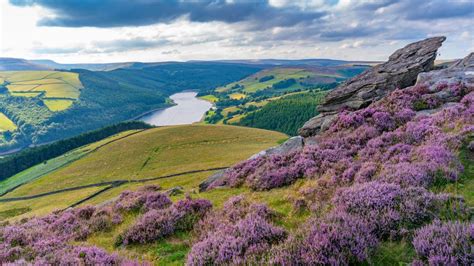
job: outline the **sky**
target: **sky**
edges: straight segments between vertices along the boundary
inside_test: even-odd
[[[285,0],[111,0],[0,0],[0,57],[11,57],[33,59],[52,59],[61,63],[96,63],[137,61],[146,62],[169,61],[275,58],[282,59],[326,58],[352,60],[386,60],[391,53],[409,43],[429,37],[443,35],[448,38],[440,50],[439,59],[461,58],[474,51],[474,0],[315,0],[309,1]]]

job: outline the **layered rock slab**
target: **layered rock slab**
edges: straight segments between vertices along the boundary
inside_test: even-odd
[[[437,51],[446,38],[444,37],[434,37],[410,44],[396,51],[390,56],[388,61],[372,68],[348,80],[328,94],[322,104],[318,107],[319,115],[311,119],[299,130],[299,134],[304,137],[314,136],[330,127],[332,120],[339,111],[343,109],[356,110],[366,107],[373,102],[378,100],[398,88],[404,88],[413,85],[416,81],[419,73],[429,71],[433,69]]]

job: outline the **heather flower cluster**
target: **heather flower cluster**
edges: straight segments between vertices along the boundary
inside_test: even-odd
[[[446,201],[446,197],[436,195],[421,187],[410,187],[404,188],[397,184],[383,183],[376,181],[361,184],[357,184],[347,188],[342,188],[338,190],[332,200],[335,210],[355,216],[365,221],[376,235],[380,238],[397,236],[400,231],[415,228],[433,219],[440,209],[442,209]]]
[[[152,186],[147,186],[135,191],[124,191],[117,200],[103,206],[97,207],[89,206],[59,211],[43,217],[27,219],[13,224],[0,227],[0,264],[43,265],[115,265],[124,264],[133,265],[135,262],[125,260],[116,254],[110,254],[100,248],[92,246],[71,245],[73,241],[79,242],[84,241],[92,234],[96,232],[106,232],[123,221],[122,215],[129,213],[143,213],[135,224],[125,231],[123,244],[134,243],[144,243],[153,241],[161,237],[167,236],[178,230],[190,230],[212,207],[208,200],[186,198],[173,204],[166,195],[158,191],[160,187]]]
[[[257,204],[251,204],[241,196],[229,199],[221,210],[213,213],[205,218],[196,228],[198,237],[187,258],[187,265],[239,265],[263,262],[266,258],[265,256],[268,250],[273,246],[283,241],[286,237],[286,232],[282,229],[273,225],[271,221],[273,214],[265,205]]]
[[[344,111],[339,114],[329,129],[316,138],[316,144],[304,146],[303,151],[284,155],[261,156],[238,164],[226,172],[226,178],[215,182],[209,187],[226,186],[234,187],[244,185],[256,190],[265,190],[288,185],[303,177],[316,178],[327,177],[332,179],[335,185],[346,185],[354,182],[365,182],[376,180],[407,186],[419,186],[428,187],[440,181],[447,182],[455,181],[463,170],[454,153],[466,136],[474,131],[474,93],[472,88],[457,83],[444,86],[433,86],[429,87],[420,85],[396,91],[382,100],[373,104],[369,107],[353,112]],[[430,108],[445,107],[433,114],[416,112],[415,103],[427,95],[436,99]],[[442,104],[453,99],[462,99],[457,103]]]
[[[340,212],[336,212],[329,215],[323,219],[312,219],[304,226],[304,230],[295,235],[290,236],[282,245],[275,247],[272,251],[273,256],[270,260],[270,264],[275,265],[347,265],[365,261],[370,254],[370,250],[377,245],[378,240],[367,223],[357,217]]]
[[[364,109],[352,112],[343,111],[337,116],[328,130],[315,137],[314,144],[306,145],[302,151],[284,155],[261,156],[241,163],[227,171],[223,180],[218,180],[210,187],[225,186],[247,186],[255,190],[266,190],[291,184],[299,178],[311,178],[316,180],[300,190],[308,204],[299,199],[298,206],[307,206],[316,211],[324,203],[331,210],[321,217],[314,217],[280,244],[269,247],[272,257],[267,263],[279,265],[346,265],[364,262],[376,248],[378,243],[387,239],[410,238],[416,232],[413,244],[419,259],[414,264],[447,265],[469,265],[474,261],[472,255],[474,229],[472,224],[463,224],[456,222],[427,224],[449,212],[459,215],[465,213],[463,199],[444,194],[434,194],[428,189],[458,180],[463,168],[457,157],[457,152],[464,141],[474,135],[474,88],[459,82],[443,82],[429,86],[419,85],[395,91],[388,96]],[[193,246],[203,254],[214,254],[213,258],[218,258],[220,242],[206,241]],[[215,262],[215,260],[198,260],[195,264]],[[193,257],[187,259],[200,258],[196,250]],[[200,247],[201,243],[208,243],[205,249]]]
[[[47,265],[56,264],[68,264],[75,265],[79,264],[90,265],[96,264],[103,265],[117,264],[125,261],[114,254],[110,254],[99,248],[92,246],[75,246],[68,244],[74,240],[79,241],[84,240],[93,232],[109,230],[116,222],[121,220],[109,208],[99,209],[89,206],[52,214],[41,218],[33,218],[29,220],[0,228],[0,263],[29,264]]]
[[[423,227],[416,231],[416,232],[413,242],[418,259],[414,261],[414,265],[423,265],[427,262],[430,265],[472,265],[474,262],[474,224],[462,223],[457,221],[453,222],[447,222],[443,223],[438,220],[433,223],[433,224]]]
[[[203,218],[212,207],[211,203],[207,200],[186,198],[170,206],[166,204],[152,204],[152,206],[159,206],[159,208],[153,208],[148,211],[138,218],[137,222],[125,231],[118,239],[117,244],[121,244],[128,245],[134,243],[141,243],[139,244],[149,243],[170,235],[177,231],[186,231],[191,230],[196,222]],[[158,202],[162,202],[164,200],[157,196]]]
[[[151,209],[161,209],[170,206],[172,203],[170,199],[166,195],[162,193],[156,193],[160,188],[156,186],[150,185],[152,186],[145,186],[141,188],[137,191],[124,191],[115,202],[114,206],[114,210],[121,211],[147,211]]]

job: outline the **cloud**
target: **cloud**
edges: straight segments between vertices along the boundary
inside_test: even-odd
[[[280,8],[272,5],[266,0],[244,1],[207,0],[189,1],[171,0],[167,1],[155,0],[140,0],[136,1],[124,0],[74,0],[62,1],[40,0],[9,0],[13,4],[19,6],[31,6],[36,5],[41,6],[52,11],[55,16],[42,19],[38,24],[44,26],[77,27],[89,26],[97,27],[143,26],[158,23],[168,23],[180,17],[185,16],[192,22],[204,22],[219,21],[228,23],[245,22],[254,22],[251,24],[264,27],[281,26],[291,26],[320,18],[326,13],[315,10],[306,11],[294,6],[287,6]]]
[[[418,0],[420,1],[405,2],[403,10],[406,18],[409,20],[435,20],[453,18],[470,17],[474,16],[474,2],[471,0],[464,1],[462,0],[434,0],[428,1]]]
[[[443,53],[448,57],[462,57],[467,49],[472,49],[473,23],[473,0],[260,0],[69,0],[65,1],[47,0],[10,0],[10,11],[21,12],[28,12],[38,11],[39,16],[31,20],[31,29],[25,28],[20,31],[11,27],[4,40],[4,49],[23,45],[23,50],[38,54],[49,54],[53,57],[58,54],[65,58],[69,55],[84,61],[94,58],[98,60],[125,58],[132,60],[195,59],[275,57],[323,57],[384,59],[394,49],[413,41],[436,35],[444,35],[448,37]],[[24,18],[15,14],[10,14],[10,24],[21,26]],[[43,44],[32,48],[30,37]],[[466,40],[455,44],[449,40]],[[34,32],[31,36],[19,32]]]
[[[96,50],[98,52],[115,52],[135,50],[143,50],[155,48],[159,47],[164,46],[170,43],[170,41],[163,39],[155,38],[157,39],[147,39],[139,37],[136,37],[131,39],[119,39],[107,41],[98,41],[92,42],[93,50]]]
[[[32,51],[36,53],[37,54],[66,54],[77,53],[83,50],[82,49],[81,47],[48,47],[41,45],[40,46],[36,46],[32,48]]]
[[[181,52],[179,50],[175,49],[172,50],[164,51],[161,53],[165,55],[169,55],[180,54]]]

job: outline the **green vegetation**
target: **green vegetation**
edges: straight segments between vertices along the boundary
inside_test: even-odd
[[[331,78],[331,82],[336,82],[344,79],[344,77],[335,73],[328,75],[324,74],[310,68],[281,67],[279,68],[270,69],[261,71],[240,81],[229,84],[216,90],[216,91],[220,92],[236,90],[240,90],[247,93],[253,93],[262,90],[268,89],[281,82],[285,83],[289,80],[293,80],[294,83],[284,88],[299,89],[309,86],[302,85],[302,83],[307,82],[311,79],[322,78]],[[319,82],[311,82],[312,86],[313,85]],[[297,83],[297,79],[301,83]]]
[[[260,70],[260,67],[221,63],[171,63],[152,65],[135,65],[131,68],[102,72],[97,72],[85,70],[74,70],[74,72],[38,71],[1,72],[0,76],[4,81],[0,87],[0,112],[3,113],[17,125],[17,130],[7,133],[0,133],[0,153],[12,150],[54,141],[74,136],[112,124],[135,118],[151,110],[169,106],[168,95],[187,89],[206,91],[243,78]]]
[[[214,103],[218,101],[218,98],[216,96],[212,95],[206,95],[198,97],[200,98],[207,101]]]
[[[263,149],[276,145],[277,141],[286,136],[276,132],[241,127],[209,125],[190,125],[149,129],[126,137],[117,141],[111,142],[94,152],[89,153],[77,160],[73,157],[78,155],[69,152],[69,158],[61,158],[62,161],[71,160],[58,170],[44,174],[40,177],[30,181],[3,196],[3,198],[33,195],[59,189],[121,179],[132,180],[154,177],[197,170],[228,166],[248,157]],[[190,182],[195,185],[211,172],[200,173],[200,178],[196,180],[191,180],[181,177],[174,178],[176,183],[185,186]],[[128,184],[105,192],[100,195],[116,195],[125,188],[144,184]],[[31,177],[37,171],[45,171],[37,166],[28,170]],[[96,143],[82,148],[82,150],[91,150]],[[199,176],[198,173],[185,176],[194,177]],[[162,179],[160,183],[167,181],[169,179]]]
[[[465,142],[465,144],[460,151],[459,158],[464,167],[464,171],[460,177],[459,181],[453,184],[452,183],[443,188],[445,192],[451,193],[463,196],[468,206],[474,206],[474,152],[468,149],[468,144],[470,141],[474,141],[474,136],[470,136]]]
[[[143,122],[133,121],[135,122],[126,122],[110,126],[94,131],[82,134],[78,136],[49,144],[24,150],[16,154],[0,159],[0,181],[5,179],[19,172],[42,162],[46,162],[48,160],[65,153],[76,148],[105,138],[123,131],[134,129],[146,129],[151,127]]]
[[[249,113],[237,123],[240,125],[259,128],[279,131],[291,135],[296,135],[299,128],[307,121],[311,118],[317,115],[316,107],[323,98],[326,93],[324,92],[309,92],[289,96],[276,100],[272,101],[257,111]]]
[[[66,109],[71,106],[74,100],[77,100],[80,94],[80,90],[83,88],[77,73],[52,71],[12,71],[8,72],[0,72],[3,82],[1,83],[7,83],[6,87],[13,97],[32,97],[37,96],[41,97],[48,108],[52,111],[61,111]],[[62,107],[58,103],[54,104],[51,104],[51,98],[58,98],[63,100]],[[63,102],[68,100],[68,105]]]
[[[301,126],[308,116],[315,113],[315,106],[319,101],[319,96],[316,102],[312,103],[310,109],[304,111],[302,106],[291,108],[291,112],[287,107],[276,107],[277,103],[271,107],[271,111],[264,111],[258,114],[265,114],[263,119],[268,119],[271,121],[253,121],[258,118],[254,115],[249,118],[245,118],[251,114],[257,113],[256,111],[262,108],[270,102],[278,100],[282,97],[288,96],[299,93],[318,92],[329,90],[335,87],[342,81],[365,70],[368,67],[356,66],[340,66],[336,67],[278,67],[271,69],[266,69],[239,81],[228,84],[211,91],[205,91],[200,94],[205,97],[216,97],[214,101],[216,108],[207,112],[204,122],[212,124],[236,124],[277,130],[289,134],[295,134],[297,127]],[[288,121],[284,114],[279,114],[279,112],[284,110],[288,114],[297,115],[296,121]]]
[[[0,132],[11,131],[17,130],[15,129],[17,128],[16,126],[6,115],[0,112]]]
[[[135,134],[142,130],[129,130],[117,134],[105,139],[83,147],[75,149],[62,155],[49,160],[45,161],[27,169],[0,182],[0,196],[15,188],[21,185],[41,177],[79,159],[92,152],[94,152],[100,148],[110,143],[133,134]]]
[[[61,111],[68,109],[73,103],[73,101],[71,100],[44,100],[44,103],[48,108],[49,109],[54,112]]]

